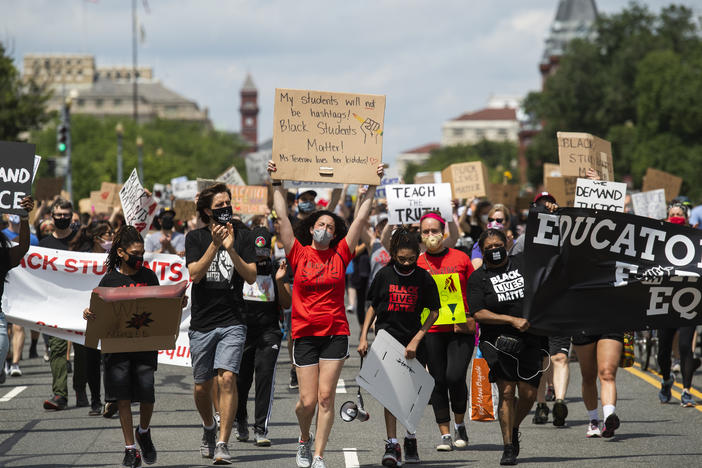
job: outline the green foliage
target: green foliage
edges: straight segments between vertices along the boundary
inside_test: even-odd
[[[697,182],[702,176],[702,40],[700,27],[689,8],[672,5],[663,9],[657,16],[644,6],[634,3],[620,13],[600,18],[596,26],[597,36],[592,40],[575,40],[570,43],[556,73],[546,80],[544,92],[529,93],[525,101],[525,110],[536,120],[544,123],[543,131],[535,137],[527,151],[530,167],[529,180],[537,185],[542,179],[542,162],[554,162],[558,160],[555,135],[557,131],[582,131],[600,136],[612,141],[616,179],[630,174],[637,185],[648,167],[654,167],[684,177],[683,191],[697,200],[702,197],[702,187]]]
[[[6,54],[6,49],[0,42],[0,140],[12,141],[17,139],[20,133],[36,128],[48,121],[50,117],[45,110],[46,103],[50,96],[43,87],[32,81],[23,85],[19,72],[14,66],[12,58]]]
[[[233,164],[245,179],[245,161],[239,155],[246,145],[234,134],[207,129],[202,124],[163,120],[158,120],[140,125],[138,132],[131,119],[123,119],[123,165],[124,181],[128,178],[133,168],[137,167],[138,158],[136,140],[138,134],[143,140],[144,186],[151,189],[154,183],[168,183],[172,177],[184,176],[191,178],[215,178]],[[116,182],[117,168],[117,139],[115,127],[119,120],[114,118],[100,119],[83,115],[71,115],[73,199],[88,198],[91,190],[99,190],[102,181]],[[57,120],[51,126],[32,134],[32,142],[37,145],[37,153],[47,158],[56,154],[56,128]],[[46,175],[49,166],[43,163],[40,167],[39,177]]]

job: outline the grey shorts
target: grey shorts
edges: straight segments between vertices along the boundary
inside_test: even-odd
[[[246,337],[247,328],[244,324],[227,327],[217,328],[208,332],[190,330],[189,334],[194,381],[199,384],[209,381],[217,374],[217,369],[228,370],[238,375]]]

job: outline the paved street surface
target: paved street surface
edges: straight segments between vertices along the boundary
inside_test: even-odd
[[[522,426],[522,446],[519,464],[534,466],[627,466],[701,466],[702,409],[680,408],[679,400],[667,405],[658,404],[654,377],[635,368],[631,371],[619,370],[618,379],[619,400],[617,410],[622,420],[622,426],[613,440],[585,439],[586,413],[580,397],[579,364],[571,362],[571,383],[568,393],[568,427],[560,429],[550,425],[535,426],[529,417]],[[123,455],[123,442],[118,419],[107,420],[101,417],[88,417],[86,408],[75,408],[75,398],[71,389],[68,411],[45,412],[41,403],[51,393],[49,366],[41,358],[22,361],[23,377],[8,378],[0,388],[0,466],[14,467],[119,466]],[[152,427],[153,438],[158,451],[158,466],[183,467],[208,466],[208,460],[201,459],[198,449],[202,432],[201,424],[192,399],[192,376],[189,368],[162,365],[157,372],[157,398]],[[294,467],[298,429],[293,410],[297,393],[288,389],[289,363],[285,348],[281,354],[270,433],[274,445],[267,448],[256,448],[252,443],[230,442],[230,449],[235,458],[234,466]],[[438,434],[431,409],[427,407],[418,434],[420,456],[427,467],[498,466],[502,448],[498,422],[467,424],[470,441],[467,449],[441,453],[434,450]],[[371,416],[370,421],[345,423],[337,416],[325,458],[328,467],[379,466],[383,451],[384,428],[382,410],[374,399],[368,396],[365,401]],[[337,395],[337,409],[342,402],[355,397],[355,380],[360,360],[354,352],[344,369]],[[357,342],[358,327],[352,329],[352,343]],[[699,372],[694,381],[699,388],[702,382]],[[249,401],[249,414],[253,414],[253,402]],[[696,399],[702,399],[702,395],[696,391]],[[39,352],[44,354],[40,341]]]

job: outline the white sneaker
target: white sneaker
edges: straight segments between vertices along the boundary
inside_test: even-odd
[[[314,443],[314,438],[312,434],[310,434],[309,440],[305,442],[299,442],[296,457],[296,461],[298,468],[310,468],[313,462],[312,457],[312,450]],[[324,463],[322,460],[322,464]]]
[[[326,468],[326,465],[322,457],[316,456],[313,460],[312,465],[311,463],[311,468]]]
[[[17,377],[22,375],[22,372],[18,364],[12,364],[10,368],[10,370],[9,375],[13,377]]]
[[[448,435],[442,435],[439,443],[436,447],[437,452],[438,451],[452,451],[454,448],[451,435],[447,434]]]
[[[600,438],[601,436],[601,431],[599,425],[599,421],[597,420],[591,420],[588,426],[588,429],[586,433],[586,437],[589,438]]]

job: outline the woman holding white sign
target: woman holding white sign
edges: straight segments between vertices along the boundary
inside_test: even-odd
[[[269,160],[268,171],[274,181],[273,205],[280,220],[280,235],[288,260],[294,271],[292,310],[293,359],[299,382],[299,400],[295,408],[301,432],[296,458],[297,466],[303,468],[326,468],[323,456],[335,415],[334,402],[336,387],[344,362],[348,355],[348,342],[349,328],[344,306],[345,272],[370,215],[376,186],[370,186],[361,201],[356,216],[348,230],[342,219],[333,213],[325,210],[314,212],[298,223],[294,232],[287,215],[286,193],[280,180],[275,180],[276,164]],[[317,409],[317,435],[312,454],[313,439],[310,428]],[[376,170],[380,181],[383,175],[383,167],[381,163]]]

